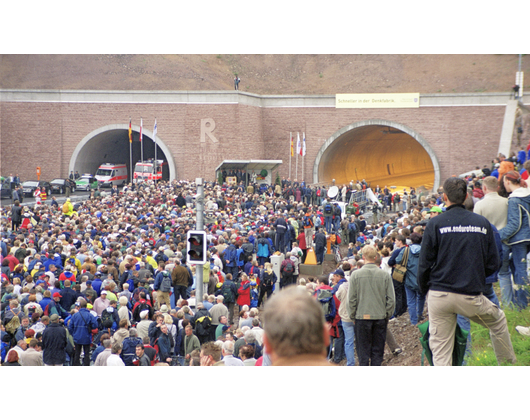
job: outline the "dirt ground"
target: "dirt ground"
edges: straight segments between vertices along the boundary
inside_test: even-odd
[[[394,356],[388,346],[385,346],[385,350],[383,366],[421,366],[421,361],[422,347],[419,340],[420,334],[418,328],[410,324],[408,312],[400,316],[389,322],[388,327],[393,335],[395,340],[398,345],[402,349],[402,353]],[[337,268],[338,264],[330,261],[324,261],[324,274],[329,274]],[[341,251],[344,255],[347,253],[346,246],[341,246]],[[428,313],[424,311],[425,318],[422,322],[428,321]],[[424,357],[424,364],[428,366],[428,361]],[[342,365],[346,364],[344,360]]]
[[[233,90],[234,74],[241,78],[240,91],[265,95],[284,94],[389,93],[418,92],[426,93],[509,92],[514,84],[519,61],[519,54],[354,54],[254,54],[244,55],[232,54],[144,55],[113,54],[97,55],[0,55],[0,89],[78,89],[113,90]],[[522,58],[522,71],[530,73],[530,58],[525,54]]]

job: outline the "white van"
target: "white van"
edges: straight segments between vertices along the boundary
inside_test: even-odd
[[[128,179],[127,168],[125,164],[118,164],[106,163],[101,165],[100,165],[95,175],[95,176],[98,181],[98,186],[103,187],[122,186],[126,184]]]

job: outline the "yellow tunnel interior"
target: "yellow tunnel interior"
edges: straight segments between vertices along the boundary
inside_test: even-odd
[[[369,125],[360,127],[347,132],[336,139],[325,151],[320,161],[318,170],[319,174],[319,182],[331,183],[335,178],[335,184],[340,185],[359,180],[365,179],[372,188],[378,185],[382,188],[386,185],[387,187],[396,186],[397,188],[422,187],[429,189],[433,188],[435,175],[431,158],[421,144],[408,134],[393,127],[378,125]]]

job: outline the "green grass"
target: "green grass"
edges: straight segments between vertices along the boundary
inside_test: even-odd
[[[515,329],[516,325],[530,326],[530,307],[522,311],[508,309],[504,311],[506,316],[512,343],[517,359],[516,366],[530,366],[530,337],[524,336],[518,333]],[[472,353],[467,360],[467,366],[497,366],[498,364],[492,346],[488,329],[475,323],[471,322]],[[508,363],[504,365],[512,365]]]

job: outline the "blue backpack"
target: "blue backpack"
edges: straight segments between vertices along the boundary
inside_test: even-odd
[[[258,249],[257,256],[260,257],[268,257],[269,255],[269,253],[267,244],[263,243],[259,242],[261,243],[258,243]]]

